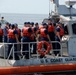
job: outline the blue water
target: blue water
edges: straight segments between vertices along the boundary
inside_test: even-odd
[[[43,22],[41,21],[45,18],[48,18],[49,15],[47,14],[19,14],[7,13],[1,13],[0,16],[2,17],[3,16],[5,20],[11,23],[16,23],[20,26],[18,27],[23,27],[19,25],[23,25],[24,23],[25,22],[29,22],[27,21],[32,22],[36,22],[34,23],[38,22],[39,24]]]

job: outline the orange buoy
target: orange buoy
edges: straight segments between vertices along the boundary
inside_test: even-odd
[[[37,47],[39,54],[44,55],[48,53],[51,49],[51,44],[50,44],[46,41],[42,41],[38,43]],[[48,48],[44,51],[46,52],[42,51],[42,46],[44,43],[47,47]]]

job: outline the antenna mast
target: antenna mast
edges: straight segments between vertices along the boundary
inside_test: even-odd
[[[69,7],[70,19],[72,19],[72,10],[71,10],[73,6],[76,2],[76,1],[72,0],[68,0],[70,1],[66,1],[66,3]]]
[[[49,1],[49,19],[50,17],[50,0]]]
[[[72,5],[70,5],[70,0],[69,1],[69,9],[70,15],[70,19],[72,19],[71,11]]]

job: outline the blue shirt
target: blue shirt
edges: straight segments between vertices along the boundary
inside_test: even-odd
[[[7,34],[7,30],[6,26],[3,30],[4,34],[4,36],[7,36],[8,32]]]

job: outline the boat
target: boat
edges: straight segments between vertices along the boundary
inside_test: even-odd
[[[59,72],[72,71],[76,71],[76,49],[75,51],[76,47],[76,20],[69,18],[69,19],[63,16],[64,15],[59,15],[55,13],[54,15],[50,15],[50,17],[54,19],[55,22],[59,21],[60,17],[62,20],[61,22],[64,24],[66,24],[68,31],[68,35],[65,35],[63,38],[61,43],[57,41],[52,41],[52,43],[56,43],[56,42],[60,44],[61,48],[60,50],[61,56],[55,56],[48,54],[46,54],[44,58],[39,58],[39,54],[37,50],[37,54],[30,54],[29,52],[29,57],[30,57],[29,59],[25,59],[25,57],[21,58],[21,55],[18,56],[20,56],[20,60],[15,60],[14,55],[16,53],[21,53],[22,51],[22,46],[20,50],[19,45],[18,43],[17,45],[18,47],[17,46],[18,51],[14,51],[14,44],[15,44],[17,43],[0,43],[0,74],[4,75],[15,74],[20,74],[35,73],[44,73],[51,72],[49,73],[54,72]],[[7,59],[6,59],[8,48],[8,44],[12,44],[13,45],[11,49],[10,53]],[[65,3],[69,4],[67,3],[70,2],[70,5],[74,5],[72,4],[76,3],[76,1],[72,2],[74,1],[68,1]],[[9,59],[10,55],[14,56],[13,57],[12,59]],[[47,19],[46,19],[44,19],[43,22],[45,22],[45,20],[46,20],[47,23]],[[31,41],[29,44],[29,49],[30,47]],[[20,44],[22,44],[20,45],[25,44],[21,42]],[[49,51],[51,52],[55,51],[53,50]],[[52,0],[55,1],[59,1],[57,0]],[[32,42],[35,43],[39,43],[37,42]],[[29,51],[30,53],[30,50]]]

